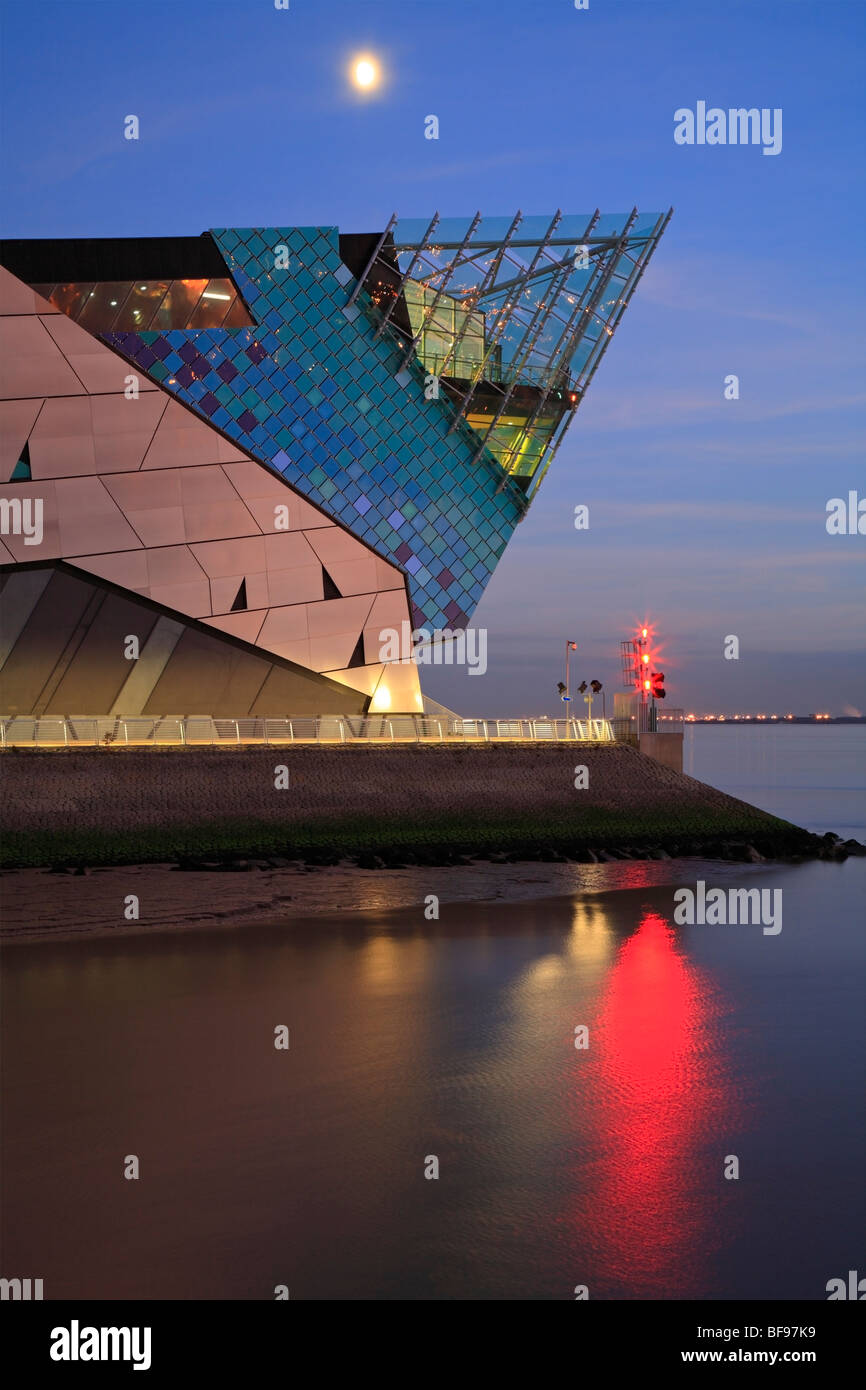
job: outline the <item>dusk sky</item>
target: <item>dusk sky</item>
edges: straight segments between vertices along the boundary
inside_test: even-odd
[[[647,615],[662,632],[668,703],[697,711],[866,712],[862,535],[828,535],[825,524],[828,499],[864,496],[864,69],[866,6],[858,0],[711,3],[707,0],[592,0],[584,12],[568,0],[302,0],[279,12],[272,0],[4,1],[2,88],[5,237],[187,235],[222,226],[337,225],[344,231],[382,230],[393,210],[406,217],[531,214],[674,210],[674,217],[526,519],[518,528],[473,618],[488,634],[488,675],[443,669],[421,672],[426,692],[467,715],[555,713],[566,638],[579,641],[575,674],[619,690],[619,642]],[[710,107],[782,108],[782,152],[766,156],[759,146],[681,146],[674,142],[674,111],[703,101]],[[380,93],[362,100],[349,88],[345,66],[361,50],[377,55],[387,75]],[[122,138],[127,114],[140,117],[140,140]],[[574,507],[589,505],[590,529],[574,530]],[[740,661],[722,657],[728,634],[740,637]],[[723,398],[727,375],[738,375],[740,400]],[[429,114],[440,118],[439,140],[423,138]]]

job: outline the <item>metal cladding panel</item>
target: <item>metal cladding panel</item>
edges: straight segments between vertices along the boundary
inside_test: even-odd
[[[26,604],[29,615],[0,666],[0,704],[4,713],[116,715],[200,713],[233,718],[249,714],[265,717],[364,713],[367,695],[309,671],[288,669],[263,653],[190,622],[161,616],[154,606],[129,594],[117,593],[97,578],[54,568],[13,570],[3,575],[0,615]],[[139,660],[125,658],[126,640],[131,633],[139,639]],[[371,667],[371,679],[382,669]]]
[[[423,376],[400,371],[401,351],[355,306],[345,312],[354,280],[340,259],[336,228],[276,228],[212,233],[259,328],[107,334],[106,340],[247,450],[268,464],[320,508],[343,522],[355,535],[408,572],[417,622],[458,629],[467,623],[525,507],[498,469],[477,459],[477,442],[469,428],[450,430],[451,418],[442,400],[426,399]]]
[[[403,575],[281,479],[244,453],[151,380],[139,395],[122,387],[132,377],[122,357],[73,323],[54,333],[56,314],[27,287],[5,274],[0,289],[15,312],[0,316],[7,362],[13,364],[0,386],[13,397],[0,403],[4,465],[2,562],[24,564],[60,559],[153,601],[171,614],[215,623],[214,642],[250,642],[266,660],[269,654],[312,667],[311,675],[349,667],[377,593],[397,593],[405,621],[410,608]],[[43,698],[38,679],[42,647],[38,641],[20,690],[13,680],[11,700],[16,712]],[[27,624],[61,624],[75,614],[71,585],[57,580],[51,591],[62,592],[57,616],[37,606]],[[268,649],[269,634],[280,628],[280,614],[293,621],[303,613],[302,643],[287,650],[284,639]],[[95,634],[87,649],[93,653],[93,678],[68,689],[90,693],[101,708],[107,699],[96,673],[104,664]],[[85,358],[94,382],[116,390],[85,393],[64,352]],[[40,395],[23,399],[14,397],[23,380],[38,385]],[[10,678],[31,634],[22,632],[7,674]],[[334,555],[339,579],[326,574],[320,554]],[[343,682],[350,710],[358,705],[354,680]],[[198,701],[220,686],[199,678]],[[308,707],[336,712],[329,694],[324,705]],[[172,676],[174,657],[167,661],[164,679]],[[378,653],[369,660],[378,672]]]
[[[46,712],[46,694],[56,682],[58,666],[84,618],[95,589],[86,579],[56,570],[52,574],[0,669],[0,699],[5,714],[28,713],[37,715]],[[0,601],[0,621],[7,609],[13,613],[31,584],[33,571],[14,571],[7,574]],[[122,650],[118,650],[118,660],[122,659]]]

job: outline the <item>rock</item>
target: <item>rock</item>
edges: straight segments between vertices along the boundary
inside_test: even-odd
[[[388,869],[402,869],[406,867],[404,855],[395,848],[383,850],[381,858]]]
[[[763,856],[752,846],[740,841],[731,843],[726,842],[722,845],[723,857],[734,862],[763,862]],[[754,854],[758,858],[752,858]]]
[[[367,870],[380,870],[386,867],[384,860],[378,855],[368,851],[363,851],[358,856],[357,861],[358,867]]]
[[[825,861],[836,862],[843,862],[848,856],[848,852],[844,844],[840,843],[836,844],[826,844],[818,851],[818,858]]]
[[[843,847],[850,855],[859,857],[866,856],[866,845],[859,842],[854,839],[849,839],[844,842]]]

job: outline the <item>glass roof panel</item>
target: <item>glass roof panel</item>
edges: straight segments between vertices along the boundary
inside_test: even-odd
[[[558,423],[578,402],[623,311],[643,265],[647,262],[666,224],[667,215],[625,213],[557,215],[551,214],[485,218],[442,218],[428,235],[430,219],[403,219],[396,224],[393,241],[415,352],[425,369],[452,381],[451,398],[505,468],[531,477],[544,471],[561,432]],[[537,392],[536,405],[519,426],[526,391]],[[397,293],[392,252],[388,281]],[[397,332],[396,312],[388,323]]]

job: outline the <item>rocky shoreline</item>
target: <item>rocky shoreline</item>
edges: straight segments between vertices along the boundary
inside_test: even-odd
[[[510,851],[466,852],[446,847],[412,851],[398,846],[344,856],[324,847],[307,849],[304,853],[250,857],[245,854],[227,854],[219,856],[182,856],[168,867],[180,872],[252,872],[278,869],[309,870],[346,865],[377,872],[419,867],[458,867],[462,865],[537,863],[605,864],[626,861],[658,861],[697,858],[708,861],[761,864],[775,862],[798,863],[813,859],[842,863],[849,857],[866,856],[866,846],[851,838],[845,841],[831,831],[820,837],[803,831],[801,836],[792,837],[788,844],[764,844],[765,854],[753,844],[742,841],[662,843],[634,846],[569,846],[564,849],[547,846]],[[81,860],[51,863],[49,872],[81,875],[90,872],[92,867]]]

